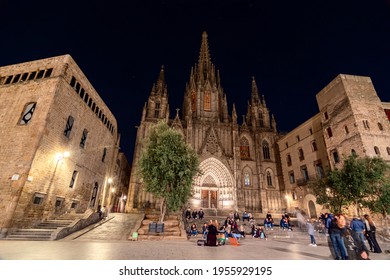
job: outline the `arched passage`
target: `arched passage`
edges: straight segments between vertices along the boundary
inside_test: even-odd
[[[195,179],[193,185],[194,195],[190,203],[196,208],[233,208],[235,199],[235,190],[233,182],[233,176],[225,165],[219,160],[213,157],[203,160],[200,164],[200,169],[202,174]]]

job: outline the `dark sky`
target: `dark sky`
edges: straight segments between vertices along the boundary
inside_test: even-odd
[[[230,113],[234,102],[239,116],[246,114],[246,105],[251,93],[251,77],[255,76],[261,94],[265,96],[268,107],[275,116],[279,130],[288,132],[318,112],[315,95],[340,73],[370,76],[381,100],[390,102],[390,0],[312,0],[308,1],[242,0],[184,0],[176,1],[140,0],[118,1],[114,0],[78,1],[30,1],[2,0],[0,6],[0,66],[66,54],[71,55],[116,117],[121,135],[121,147],[131,163],[135,138],[136,126],[140,121],[143,104],[147,101],[152,85],[157,80],[160,66],[164,64],[172,117],[175,113],[175,108],[181,108],[185,85],[188,80],[191,67],[198,61],[202,32],[207,30],[212,63],[220,70],[222,86],[227,96]]]

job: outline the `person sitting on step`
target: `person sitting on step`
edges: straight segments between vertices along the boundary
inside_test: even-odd
[[[194,222],[191,226],[191,237],[192,235],[197,236],[198,232],[197,227],[195,223]]]
[[[193,219],[197,219],[198,213],[195,208],[194,211],[192,213],[192,217]]]
[[[198,212],[198,217],[201,221],[204,217],[204,213],[202,209],[202,207]]]
[[[245,210],[242,216],[242,221],[245,222],[243,221],[248,220],[249,223],[249,215]]]
[[[273,223],[272,218],[266,218],[264,221],[264,226],[267,231],[268,229],[273,230]]]

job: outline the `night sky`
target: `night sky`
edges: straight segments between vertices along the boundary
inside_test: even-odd
[[[390,101],[390,0],[331,0],[289,1],[209,0],[153,1],[149,0],[109,1],[30,1],[2,0],[0,7],[0,66],[7,65],[66,54],[71,55],[116,117],[121,135],[121,147],[131,163],[135,139],[136,127],[140,122],[142,109],[158,76],[161,65],[164,65],[172,118],[176,108],[182,108],[185,85],[189,78],[191,67],[198,61],[202,32],[207,31],[212,63],[220,70],[222,86],[226,94],[230,113],[235,102],[240,124],[251,93],[251,77],[255,76],[261,94],[265,96],[268,108],[275,116],[279,130],[285,132],[291,130],[318,112],[315,95],[340,73],[367,76],[371,77],[381,101]]]

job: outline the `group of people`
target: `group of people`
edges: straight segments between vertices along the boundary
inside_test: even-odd
[[[280,227],[283,231],[288,230],[288,231],[292,231],[292,226],[290,222],[290,218],[287,212],[285,212],[282,216],[280,220]]]
[[[352,258],[361,259],[369,259],[369,252],[377,253],[381,253],[382,251],[376,239],[376,228],[375,224],[369,215],[365,214],[363,220],[355,215],[349,224],[344,214],[338,214],[334,215],[330,213],[326,213],[320,215],[320,220],[324,225],[327,230],[331,247],[337,260],[347,260]],[[311,240],[311,244],[313,244],[312,237],[314,233],[309,225],[308,229]],[[370,248],[369,250],[366,244],[366,239]],[[351,256],[352,253],[356,256]]]
[[[203,238],[205,242],[204,245],[209,246],[217,246],[218,223],[217,221],[213,222],[214,221],[210,220],[209,223],[205,223],[202,227],[202,232]],[[196,236],[200,233],[199,232],[197,228],[196,223],[193,223],[190,228],[189,231],[189,236]]]
[[[198,209],[200,210],[198,212],[195,208],[191,213],[191,209],[189,208],[188,208],[185,213],[185,216],[187,220],[191,220],[191,218],[195,220],[196,219],[200,219],[201,221],[204,217],[204,213],[202,209]]]

